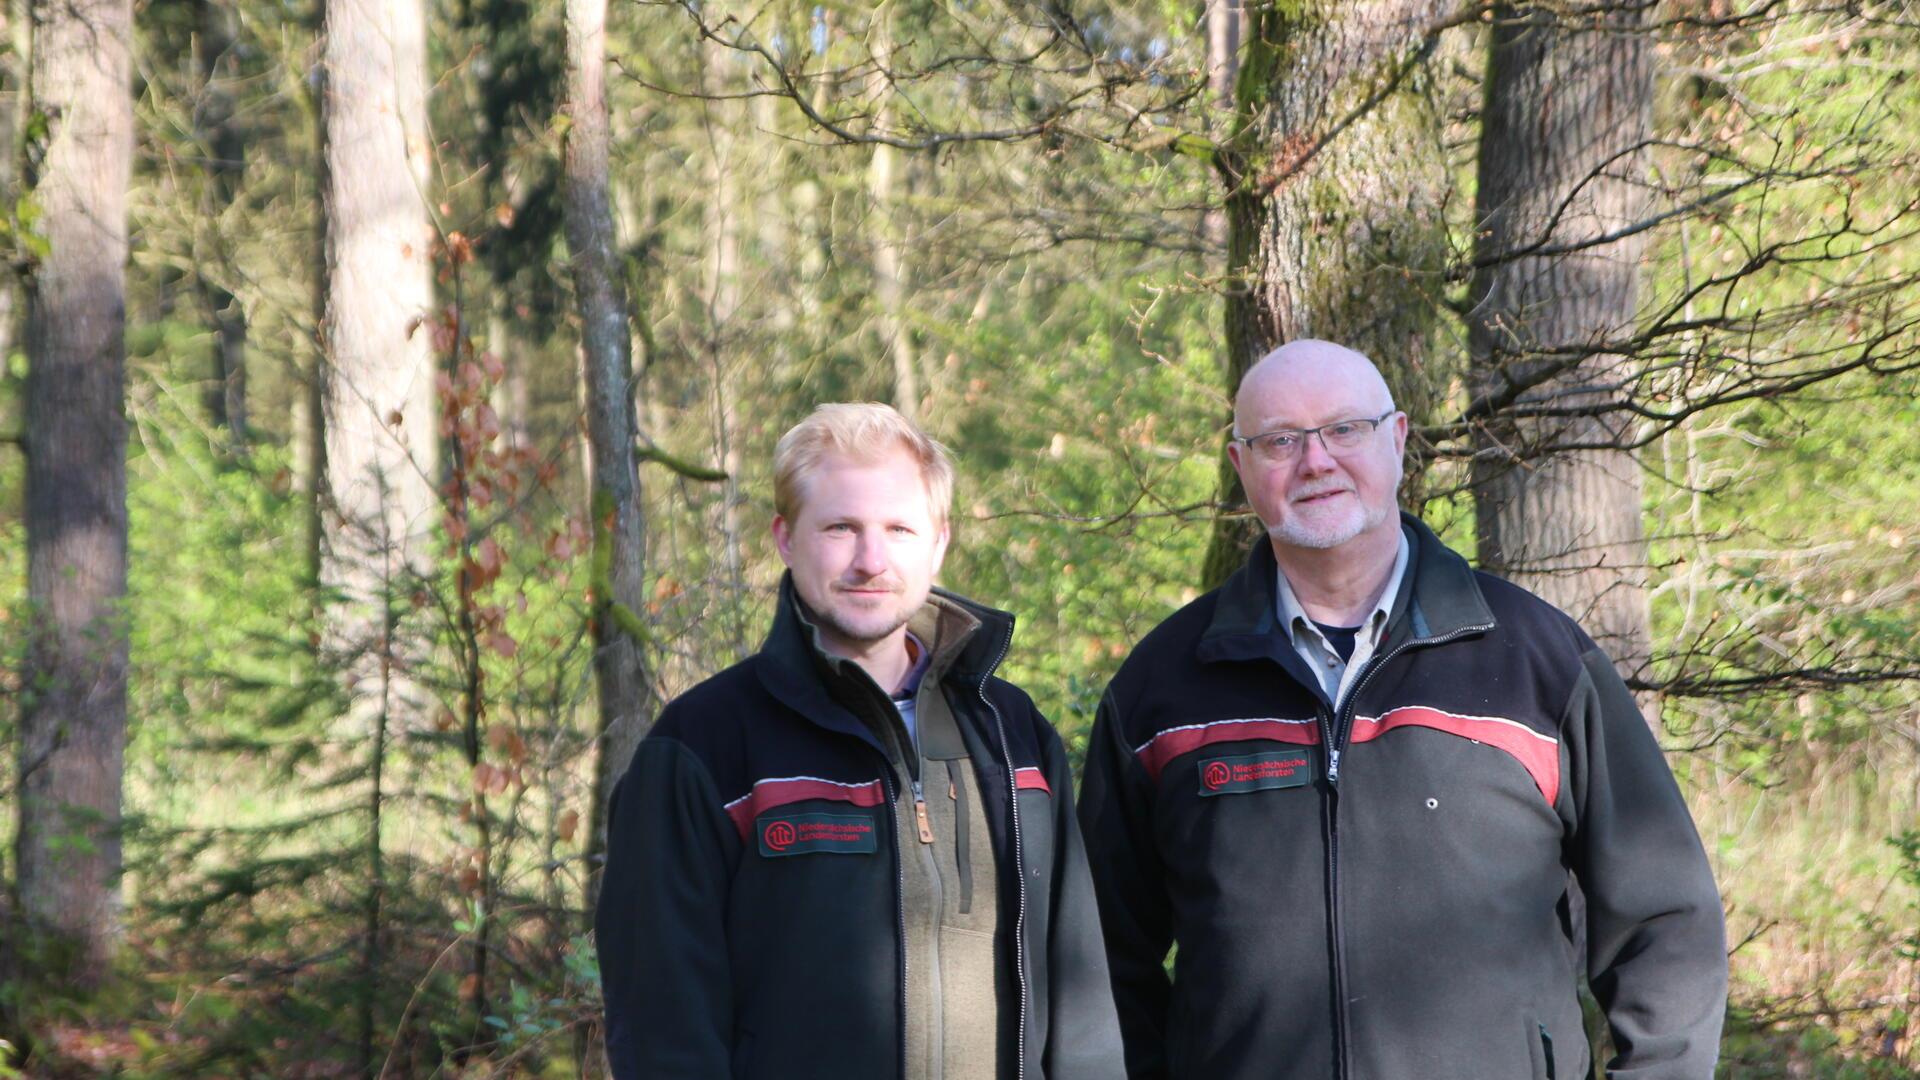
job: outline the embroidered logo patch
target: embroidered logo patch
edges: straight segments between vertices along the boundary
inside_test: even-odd
[[[818,853],[864,854],[877,851],[877,837],[874,816],[867,814],[842,815],[819,813],[772,815],[761,818],[758,823],[760,854],[769,857]]]
[[[1199,769],[1200,785],[1199,794],[1204,797],[1307,785],[1312,774],[1311,755],[1306,748],[1258,754],[1202,760]]]

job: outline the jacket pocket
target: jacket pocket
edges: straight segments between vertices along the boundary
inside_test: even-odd
[[[1529,1053],[1532,1064],[1532,1074],[1535,1080],[1557,1080],[1553,1038],[1545,1025],[1536,1021],[1529,1020],[1526,1034],[1529,1044]]]

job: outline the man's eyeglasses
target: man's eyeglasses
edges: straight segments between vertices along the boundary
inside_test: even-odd
[[[1242,443],[1264,462],[1275,464],[1291,461],[1302,453],[1309,439],[1317,434],[1329,454],[1334,455],[1360,447],[1375,431],[1380,424],[1394,415],[1396,410],[1391,410],[1379,417],[1342,420],[1308,429],[1281,429],[1249,436],[1233,435],[1233,441]]]

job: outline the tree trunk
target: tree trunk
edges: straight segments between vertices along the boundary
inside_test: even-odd
[[[1209,89],[1210,132],[1216,139],[1224,137],[1234,114],[1235,90],[1239,70],[1242,23],[1244,15],[1241,0],[1205,0],[1205,19],[1207,38],[1207,74]],[[1203,231],[1213,249],[1224,255],[1228,240],[1227,219],[1224,209],[1216,206],[1205,211]],[[1217,272],[1219,263],[1211,263],[1208,272]],[[1218,257],[1210,254],[1210,260]]]
[[[207,195],[203,216],[209,236],[194,271],[203,305],[214,329],[214,386],[208,397],[215,423],[226,428],[231,449],[242,453],[248,441],[246,343],[248,330],[244,309],[221,281],[233,273],[220,218],[234,202],[244,167],[245,136],[235,117],[235,101],[227,84],[234,64],[233,48],[238,29],[238,11],[233,0],[201,0],[195,48],[200,84],[193,117],[196,139],[206,160]],[[214,265],[211,277],[206,269],[209,260]]]
[[[716,515],[721,544],[722,633],[736,658],[743,659],[751,652],[753,640],[748,622],[744,542],[744,496],[739,484],[741,427],[732,355],[740,335],[734,321],[741,307],[742,229],[736,154],[737,133],[744,127],[745,112],[738,101],[714,100],[703,103],[708,141],[708,183],[704,209],[704,241],[709,257],[706,286],[706,349],[711,367],[709,390],[715,455],[726,474]],[[737,92],[741,85],[738,55],[713,40],[702,44],[703,92],[721,96]]]
[[[1304,337],[1326,338],[1359,350],[1377,361],[1402,409],[1418,419],[1428,411],[1441,381],[1431,368],[1428,341],[1439,314],[1436,294],[1447,251],[1442,209],[1447,181],[1439,116],[1422,85],[1436,27],[1452,6],[1437,0],[1394,0],[1358,5],[1319,1],[1246,10],[1233,128],[1216,160],[1226,186],[1229,287],[1225,308],[1226,389],[1232,395],[1248,367],[1278,344]],[[1217,519],[1202,577],[1208,588],[1219,583],[1241,563],[1259,525],[1244,515]],[[1222,459],[1222,506],[1245,506],[1238,478]],[[1405,491],[1417,494],[1420,467],[1416,449]]]
[[[868,174],[869,218],[874,289],[876,334],[881,350],[890,357],[893,374],[892,403],[901,414],[911,419],[918,416],[921,390],[913,339],[904,319],[908,271],[904,249],[902,220],[905,215],[895,195],[900,174],[899,150],[882,142],[873,144]],[[892,125],[894,92],[884,72],[893,64],[890,28],[891,8],[877,13],[871,29],[870,51],[876,67],[868,79],[868,98],[876,103],[875,127],[884,130]]]
[[[25,66],[28,49],[25,20],[16,19],[13,9],[22,0],[3,0],[0,4],[0,192],[18,192],[20,158],[18,152],[27,72]],[[12,353],[18,339],[20,314],[19,293],[20,283],[13,265],[0,265],[0,393],[5,393],[12,378],[4,359]],[[11,437],[16,433],[15,416],[0,411],[0,437]]]
[[[128,641],[124,603],[127,579],[125,328],[126,199],[132,152],[131,0],[45,0],[34,5],[30,89],[35,111],[48,118],[49,130],[40,176],[28,177],[39,203],[47,249],[28,277],[27,504],[28,587],[33,623],[21,684],[26,687],[19,742],[18,898],[32,937],[50,948],[40,956],[49,976],[96,987],[107,975],[117,936]]]
[[[595,801],[590,851],[604,851],[605,804],[652,718],[652,699],[638,622],[644,599],[644,526],[635,454],[636,420],[633,400],[628,304],[609,191],[609,127],[605,85],[605,0],[566,0],[567,100],[571,123],[566,136],[564,158],[565,227],[581,321],[591,462],[591,511],[593,518],[594,662],[600,709]]]
[[[333,515],[323,578],[357,604],[381,601],[384,581],[399,579],[402,568],[421,569],[425,536],[433,524],[436,416],[432,394],[434,372],[430,227],[426,199],[430,150],[425,120],[425,24],[420,0],[327,0],[325,32],[326,89],[323,101],[327,181],[327,298],[323,332],[328,362],[325,423],[326,471]],[[370,631],[358,641],[363,647],[380,624],[369,615],[353,629]]]
[[[1647,213],[1646,169],[1652,98],[1650,47],[1639,8],[1625,7],[1575,27],[1539,7],[1497,7],[1489,58],[1479,165],[1477,266],[1470,336],[1475,394],[1515,403],[1592,404],[1615,392],[1597,388],[1618,381],[1624,360],[1604,348],[1633,327],[1643,237],[1595,242]],[[1627,676],[1644,675],[1651,654],[1640,475],[1634,454],[1625,449],[1554,450],[1564,444],[1624,445],[1627,422],[1592,418],[1529,420],[1497,415],[1476,443],[1474,486],[1480,565],[1526,586],[1578,619]]]
[[[319,614],[323,600],[318,586],[324,574],[325,523],[323,511],[327,491],[325,434],[328,373],[325,338],[328,280],[327,264],[328,238],[326,200],[329,186],[325,114],[326,70],[323,59],[309,71],[299,101],[312,138],[311,166],[316,176],[310,216],[311,228],[308,249],[310,339],[296,361],[301,373],[300,396],[293,410],[292,438],[295,470],[303,497],[302,536],[304,563],[315,615]],[[324,7],[315,10],[309,27],[317,47],[324,41]]]
[[[340,598],[328,611],[330,646],[348,658],[347,681],[355,690],[350,722],[370,734],[376,759],[371,772],[359,1043],[362,1072],[371,1070],[374,1001],[379,994],[384,866],[381,843],[382,757],[389,726],[424,707],[396,661],[395,609],[426,564],[424,537],[433,524],[436,420],[433,397],[432,241],[425,200],[429,161],[425,113],[425,22],[419,0],[326,0],[323,32],[324,82],[321,99],[325,244],[323,355],[312,389],[322,397],[318,470],[329,496],[320,581]]]

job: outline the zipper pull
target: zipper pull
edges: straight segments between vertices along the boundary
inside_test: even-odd
[[[917,780],[912,782],[912,789],[914,797],[916,821],[918,828],[920,842],[929,845],[935,842],[926,805],[923,795],[922,784]]]
[[[1327,777],[1330,784],[1336,784],[1338,780],[1341,755],[1341,750],[1334,749],[1329,751]]]

